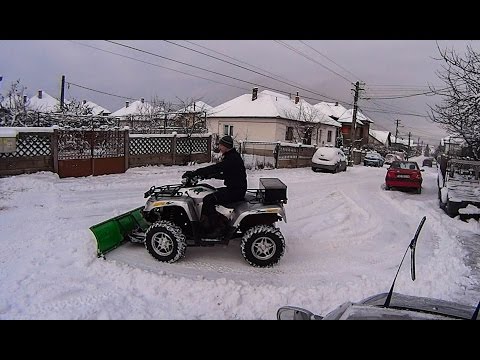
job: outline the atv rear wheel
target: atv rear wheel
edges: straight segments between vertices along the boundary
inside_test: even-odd
[[[155,223],[147,229],[145,239],[145,247],[150,254],[159,261],[172,263],[185,256],[186,246],[186,239],[180,227],[169,221],[164,220]]]
[[[285,240],[279,229],[272,226],[264,225],[258,225],[249,229],[243,236],[241,246],[242,254],[247,262],[251,265],[257,267],[270,267],[277,263],[284,254],[285,250]]]

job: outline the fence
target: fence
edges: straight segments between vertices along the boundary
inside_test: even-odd
[[[243,141],[240,144],[240,151],[244,160],[245,164],[247,168],[288,168],[307,167],[311,165],[311,159],[317,148],[310,145],[275,142]]]
[[[149,165],[184,165],[190,162],[195,162],[199,163],[211,161],[211,135],[192,135],[190,136],[181,134],[177,135],[173,134],[131,134],[129,143],[129,167],[135,167]]]
[[[9,153],[0,153],[0,176],[18,175],[25,173],[31,173],[39,171],[54,171],[54,152],[53,129],[48,131],[38,129],[37,131],[31,132],[19,132],[16,143],[16,151]]]
[[[55,130],[51,128],[16,128],[19,134],[16,139],[16,152],[0,152],[0,176],[7,176],[40,171],[50,171],[58,173],[60,177],[72,177],[118,173],[124,172],[130,167],[150,165],[182,165],[191,162],[211,162],[211,135],[207,134],[182,135],[184,134],[130,134],[125,130]]]

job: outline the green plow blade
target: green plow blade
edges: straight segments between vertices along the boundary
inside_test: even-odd
[[[127,236],[132,230],[140,228],[145,231],[149,224],[144,219],[141,213],[144,207],[142,206],[120,215],[116,217],[90,227],[90,229],[95,236],[97,243],[97,256],[99,257],[103,256],[108,252],[123,244],[127,240]]]

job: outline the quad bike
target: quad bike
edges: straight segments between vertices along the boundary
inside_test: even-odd
[[[172,263],[184,257],[188,246],[212,246],[216,244],[225,244],[234,239],[240,239],[242,255],[250,265],[258,267],[270,267],[277,263],[285,253],[285,240],[279,229],[275,225],[278,220],[286,221],[284,206],[287,201],[285,184],[276,178],[260,178],[260,189],[248,189],[244,200],[222,206],[217,204],[216,208],[224,222],[225,230],[218,238],[208,239],[200,222],[202,210],[203,198],[217,189],[210,185],[198,182],[200,177],[182,179],[182,184],[166,185],[158,187],[152,186],[143,196],[148,199],[144,206],[91,227],[90,229],[97,239],[98,255],[104,257],[106,253],[126,242],[143,243],[150,254],[159,261]]]

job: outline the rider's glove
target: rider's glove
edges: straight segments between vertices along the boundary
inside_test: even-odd
[[[195,172],[193,171],[186,171],[182,176],[182,178],[186,178],[190,179],[194,177],[195,176]]]

